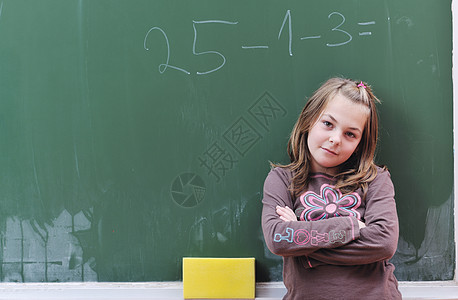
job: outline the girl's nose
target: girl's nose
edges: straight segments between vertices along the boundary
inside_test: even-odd
[[[339,135],[335,134],[333,136],[332,134],[329,138],[329,142],[333,144],[338,144],[340,143],[340,139]]]

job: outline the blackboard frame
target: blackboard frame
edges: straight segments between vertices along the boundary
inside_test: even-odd
[[[454,152],[454,208],[455,250],[455,270],[454,283],[458,285],[458,247],[455,245],[458,245],[458,154],[456,150],[458,147],[458,54],[456,50],[458,47],[458,0],[452,0],[452,10],[453,42],[452,63],[453,99],[453,120]]]

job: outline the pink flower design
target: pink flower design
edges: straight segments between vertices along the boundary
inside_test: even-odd
[[[360,206],[361,202],[360,196],[355,192],[343,196],[339,189],[335,189],[332,185],[325,184],[321,186],[320,195],[310,191],[305,193],[300,196],[300,200],[305,209],[301,212],[300,219],[304,221],[313,221],[331,218],[333,217],[348,216],[352,215],[359,219],[360,219],[360,214],[356,209]]]

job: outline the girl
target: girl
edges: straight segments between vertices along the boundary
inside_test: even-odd
[[[402,299],[394,273],[394,266],[388,262],[396,251],[398,238],[398,223],[394,195],[394,188],[388,171],[375,165],[374,160],[378,132],[378,123],[375,105],[379,101],[366,83],[339,78],[332,78],[322,85],[311,97],[303,109],[292,131],[288,146],[291,163],[287,165],[275,165],[267,177],[264,186],[262,226],[267,247],[275,254],[283,257],[283,277],[287,292],[284,299]]]

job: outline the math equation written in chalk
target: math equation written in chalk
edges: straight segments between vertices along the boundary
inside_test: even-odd
[[[202,26],[210,26],[213,24],[221,24],[229,26],[238,26],[240,22],[229,20],[205,20],[197,21],[193,20],[192,25],[194,36],[192,47],[192,54],[197,56],[204,55],[214,55],[219,56],[220,63],[206,70],[201,70],[192,72],[186,69],[182,66],[175,66],[171,60],[171,45],[167,34],[163,28],[155,26],[149,29],[144,37],[143,46],[147,52],[159,42],[157,38],[153,40],[150,36],[152,32],[159,32],[162,36],[162,42],[166,44],[167,54],[162,63],[158,65],[159,73],[163,74],[169,69],[187,74],[208,75],[221,69],[226,63],[226,57],[222,52],[215,50],[197,51],[198,29]],[[293,52],[292,45],[294,39],[300,42],[310,42],[317,40],[323,39],[322,35],[310,35],[297,37],[293,37],[292,26],[292,19],[291,10],[287,10],[278,32],[277,41],[283,36],[287,36],[288,46],[288,52],[289,56],[293,56]],[[342,13],[334,11],[328,15],[328,20],[335,19],[339,22],[337,26],[329,29],[329,30],[338,34],[334,41],[325,41],[326,47],[339,47],[351,43],[354,35],[345,30],[346,18]],[[356,23],[361,30],[357,31],[357,36],[362,38],[372,36],[370,29],[371,25],[376,25],[375,21],[367,21],[361,21]],[[261,51],[269,49],[270,45],[261,43],[249,44],[241,45],[240,48],[243,51]]]

